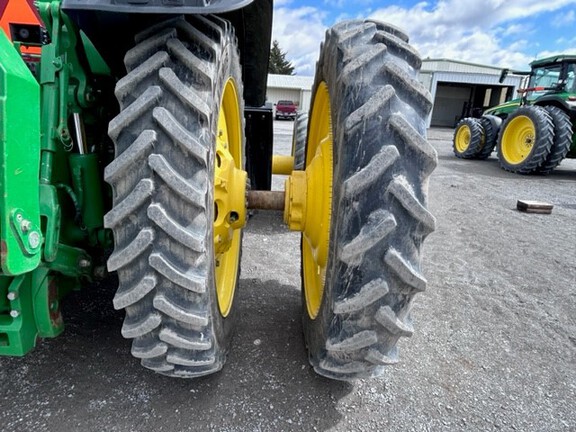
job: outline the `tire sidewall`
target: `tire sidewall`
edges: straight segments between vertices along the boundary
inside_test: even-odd
[[[324,43],[321,48],[320,60],[317,65],[311,103],[312,110],[315,106],[316,92],[322,82],[326,83],[331,104],[332,131],[333,137],[333,188],[331,208],[332,218],[330,228],[330,241],[325,281],[322,298],[317,316],[313,319],[309,316],[306,298],[304,269],[302,264],[301,276],[302,282],[302,294],[303,328],[310,362],[317,370],[321,358],[325,356],[325,344],[329,337],[330,322],[334,316],[333,310],[334,284],[330,283],[334,277],[334,251],[338,225],[338,212],[337,197],[339,196],[341,179],[340,174],[340,159],[339,150],[342,145],[340,131],[340,126],[337,119],[341,118],[341,111],[346,107],[339,101],[336,85],[341,68],[336,69],[336,65],[325,64],[324,59],[334,57],[330,54],[338,55],[332,39]],[[309,137],[311,124],[314,117],[311,109],[309,117],[307,137]],[[304,169],[306,166],[309,143],[306,141],[304,156]],[[301,242],[301,252],[305,241],[302,235]]]
[[[453,143],[453,150],[456,157],[466,159],[471,159],[476,158],[484,145],[485,140],[484,130],[479,119],[468,117],[461,120],[457,125],[454,132]],[[462,127],[467,127],[470,132],[470,140],[468,146],[464,151],[460,151],[457,147],[456,142],[459,131]]]
[[[509,115],[502,125],[498,139],[497,149],[498,157],[501,165],[505,170],[522,174],[529,174],[535,172],[545,161],[552,147],[554,134],[552,119],[549,113],[543,107],[532,105],[518,108],[516,111]],[[504,157],[503,144],[504,137],[511,122],[522,116],[529,118],[535,130],[535,141],[528,155],[520,163],[514,164],[510,162]]]
[[[225,32],[222,41],[221,57],[218,61],[217,81],[213,89],[212,127],[211,134],[213,149],[210,153],[209,166],[210,178],[214,180],[215,158],[215,149],[218,132],[218,119],[225,85],[228,79],[232,78],[238,92],[242,135],[241,146],[242,159],[241,164],[242,169],[245,169],[245,158],[244,119],[243,115],[244,105],[242,94],[242,81],[240,65],[235,36],[230,32]],[[215,274],[214,251],[214,235],[213,230],[209,238],[210,253],[206,255],[212,258],[209,284],[210,304],[215,344],[217,345],[215,351],[220,358],[219,360],[223,363],[228,352],[233,334],[233,329],[238,316],[238,309],[234,304],[238,294],[240,274],[240,261],[238,265],[238,270],[236,275],[235,290],[230,311],[226,317],[222,316],[219,308]],[[206,207],[208,211],[207,217],[212,221],[211,226],[213,226],[214,190],[212,181],[210,185]],[[243,236],[241,232],[240,245],[238,260],[241,261],[242,241]]]
[[[333,149],[333,173],[330,234],[325,282],[317,316],[313,319],[309,316],[305,294],[305,275],[302,267],[302,288],[303,327],[310,362],[317,373],[330,378],[348,380],[379,375],[383,372],[383,365],[397,361],[396,342],[405,334],[402,329],[411,327],[410,311],[412,298],[418,290],[393,275],[384,261],[388,253],[397,253],[419,273],[420,244],[428,232],[420,218],[402,216],[408,212],[391,191],[402,182],[413,185],[405,190],[426,214],[427,176],[436,164],[436,152],[425,142],[425,119],[431,107],[430,96],[416,80],[417,62],[407,67],[405,58],[410,54],[406,44],[385,30],[381,23],[356,20],[340,24],[329,31],[320,52],[311,104],[313,111],[320,84],[325,81],[330,99]],[[377,315],[389,309],[401,326],[390,330],[379,322]],[[343,307],[351,298],[363,298],[359,307],[348,312],[335,312],[335,307]],[[366,249],[350,258],[351,247],[368,238],[374,239]],[[364,300],[364,293],[374,287],[379,292],[370,301]],[[374,170],[374,180],[358,180],[366,170]],[[374,229],[392,220],[393,227],[385,233]],[[391,49],[387,52],[377,39],[389,37]],[[312,111],[308,127],[308,137],[313,129],[314,115]],[[352,192],[353,184],[358,181],[362,188]],[[355,54],[363,55],[364,61],[355,61]],[[429,152],[421,153],[422,146],[429,146]],[[398,130],[400,119],[406,123]],[[379,159],[385,153],[387,160]]]

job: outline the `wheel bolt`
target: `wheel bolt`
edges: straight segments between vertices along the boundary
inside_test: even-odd
[[[23,232],[27,232],[30,230],[31,226],[31,222],[29,220],[25,220],[25,219],[21,221],[20,226],[20,227]]]
[[[28,237],[28,243],[30,247],[34,249],[38,247],[40,243],[40,236],[38,232],[34,231],[30,233]]]

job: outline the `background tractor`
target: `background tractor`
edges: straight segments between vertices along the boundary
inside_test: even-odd
[[[576,121],[576,55],[560,55],[531,62],[531,71],[519,92],[522,97],[486,110],[480,119],[472,118],[464,118],[457,124],[454,135],[454,152],[457,157],[468,159],[486,159],[496,146],[500,164],[505,170],[525,174],[537,173],[546,175],[556,168],[565,157],[576,158],[576,132],[574,128]]]
[[[272,158],[272,110],[264,107],[273,9],[272,0],[163,1],[97,0],[12,0],[1,2],[0,63],[1,163],[0,225],[1,247],[0,305],[0,355],[23,355],[34,347],[38,338],[55,337],[64,330],[60,301],[69,290],[83,288],[89,297],[89,282],[117,271],[119,284],[112,306],[126,311],[121,335],[132,340],[131,352],[147,368],[169,376],[197,377],[222,369],[236,318],[234,300],[239,280],[242,233],[249,208],[282,209],[289,228],[301,232],[303,321],[310,362],[319,374],[343,380],[379,374],[384,366],[397,361],[396,341],[413,333],[410,311],[415,294],[425,289],[427,283],[421,271],[421,244],[436,224],[427,207],[427,179],[436,164],[436,152],[425,139],[425,120],[431,108],[430,94],[416,81],[421,60],[402,31],[377,21],[355,20],[338,24],[327,31],[317,66],[311,112],[297,118],[294,150],[299,170],[294,170],[294,156]],[[286,192],[269,192],[272,172],[287,172]]]

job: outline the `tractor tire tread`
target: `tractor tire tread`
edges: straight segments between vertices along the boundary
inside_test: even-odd
[[[485,117],[481,117],[480,120],[481,127],[483,128],[484,136],[483,144],[481,148],[475,156],[475,159],[484,160],[488,158],[492,153],[497,144],[498,132],[494,127],[491,121]]]
[[[554,106],[545,106],[546,109],[552,118],[554,126],[554,139],[551,150],[543,164],[538,169],[539,174],[548,174],[556,168],[566,156],[568,153],[572,144],[573,126],[569,116],[566,112],[559,108]]]
[[[507,117],[501,127],[498,142],[498,157],[502,168],[507,171],[522,174],[532,174],[539,173],[539,169],[546,161],[551,151],[554,141],[554,124],[551,114],[545,108],[535,105],[528,105],[519,108]],[[521,162],[517,164],[512,164],[507,161],[503,154],[502,145],[503,137],[509,124],[519,116],[524,116],[530,118],[535,128],[535,140],[533,144],[533,148],[528,156]]]
[[[234,29],[223,20],[205,17],[177,17],[160,23],[135,37],[136,45],[124,56],[128,74],[117,83],[116,94],[122,111],[109,123],[109,134],[115,144],[116,158],[105,170],[105,178],[113,188],[113,207],[105,217],[105,226],[114,231],[115,250],[107,263],[110,270],[117,270],[120,284],[114,300],[114,306],[127,312],[121,334],[132,339],[132,353],[145,367],[165,375],[181,377],[197,377],[221,370],[226,357],[228,333],[217,319],[216,292],[213,288],[211,221],[213,209],[210,177],[214,161],[211,154],[215,139],[214,113],[218,114],[220,80],[225,78],[219,71],[219,61],[224,60],[233,73],[240,73]],[[238,92],[242,94],[241,80],[237,79]]]
[[[420,247],[423,240],[435,227],[435,219],[427,209],[427,178],[437,163],[437,153],[425,138],[425,120],[432,106],[430,93],[416,80],[420,61],[415,50],[406,44],[408,38],[395,28],[381,23],[354,20],[339,24],[328,31],[317,67],[315,89],[323,80],[328,85],[331,100],[335,158],[332,215],[337,215],[331,226],[332,258],[328,265],[322,303],[317,317],[313,319],[304,313],[304,326],[310,361],[317,373],[332,379],[350,380],[383,374],[383,366],[397,362],[396,343],[401,336],[411,336],[412,324],[410,310],[413,296],[426,288],[426,280],[420,272]]]
[[[476,159],[484,144],[484,130],[479,119],[471,117],[466,117],[459,121],[455,128],[453,139],[453,151],[456,157],[463,159]],[[458,132],[461,127],[468,127],[470,131],[470,139],[469,144],[464,151],[459,151],[457,147],[456,140]]]
[[[294,166],[294,170],[303,170],[305,162],[305,153],[307,133],[309,117],[307,112],[299,112],[295,120],[293,131],[293,148]]]

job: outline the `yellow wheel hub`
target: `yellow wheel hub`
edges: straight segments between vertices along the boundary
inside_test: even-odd
[[[465,152],[468,148],[470,144],[471,136],[471,132],[469,126],[463,124],[458,130],[456,134],[455,140],[455,144],[456,150],[460,153]]]
[[[531,119],[526,116],[518,116],[510,121],[507,125],[503,133],[501,148],[502,155],[507,163],[514,165],[520,164],[527,159],[531,152],[535,143],[536,135],[535,127]]]
[[[284,219],[292,230],[302,231],[302,258],[305,298],[309,315],[313,320],[318,314],[323,297],[330,240],[330,230],[332,206],[333,164],[333,138],[331,120],[330,100],[327,86],[323,81],[319,86],[314,98],[314,104],[311,112],[306,157],[306,171],[294,171],[286,182],[285,209]]]
[[[225,317],[229,314],[233,301],[240,258],[241,228],[245,225],[246,215],[245,190],[247,174],[242,168],[242,125],[240,108],[237,90],[233,80],[229,79],[225,85],[219,113],[215,160],[214,191],[214,227],[213,231],[215,268],[215,279],[218,303],[220,313]]]

